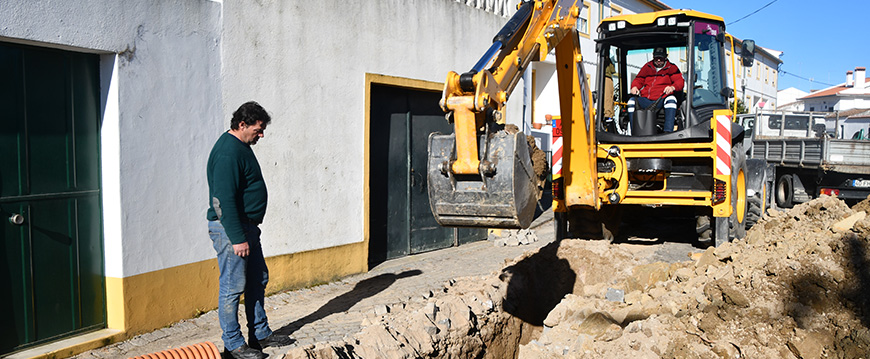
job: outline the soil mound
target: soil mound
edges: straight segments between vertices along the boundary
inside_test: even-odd
[[[626,358],[739,358],[848,358],[865,357],[870,350],[870,256],[868,252],[870,220],[864,211],[855,211],[839,200],[826,196],[785,211],[773,211],[749,231],[745,239],[710,249],[690,261],[671,264],[653,263],[637,265],[627,276],[615,269],[607,282],[567,295],[546,317],[541,336],[521,346],[518,358]],[[855,207],[859,209],[869,208],[866,200]]]

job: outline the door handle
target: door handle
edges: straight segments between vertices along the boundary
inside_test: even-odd
[[[21,225],[24,223],[25,219],[22,215],[17,213],[13,213],[8,219],[11,224],[16,225]]]

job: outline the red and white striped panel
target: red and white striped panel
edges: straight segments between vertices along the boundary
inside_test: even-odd
[[[555,175],[561,175],[562,167],[562,157],[563,141],[561,136],[559,137],[553,137],[552,154],[552,169],[551,173]]]
[[[716,118],[716,144],[717,148],[716,155],[716,174],[723,175],[731,175],[731,120],[729,116],[723,115],[718,115]]]

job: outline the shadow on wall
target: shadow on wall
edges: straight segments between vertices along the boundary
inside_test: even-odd
[[[565,295],[573,292],[576,275],[571,268],[568,260],[559,258],[557,254],[561,242],[553,242],[542,248],[536,253],[511,266],[504,268],[500,276],[500,280],[508,282],[506,297],[503,305],[506,312],[526,323],[536,326],[542,326],[544,320],[552,309],[562,300]]]
[[[356,304],[364,299],[375,295],[388,288],[399,279],[411,277],[422,274],[423,272],[415,269],[402,272],[398,274],[390,273],[383,274],[370,278],[362,280],[356,284],[352,290],[330,300],[314,312],[291,323],[275,331],[277,333],[288,336],[305,325],[315,322],[332,314],[345,312]]]

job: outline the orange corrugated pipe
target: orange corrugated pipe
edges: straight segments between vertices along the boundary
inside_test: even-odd
[[[155,353],[147,354],[128,359],[221,359],[221,354],[217,347],[211,342],[203,342],[179,348],[171,349]]]

